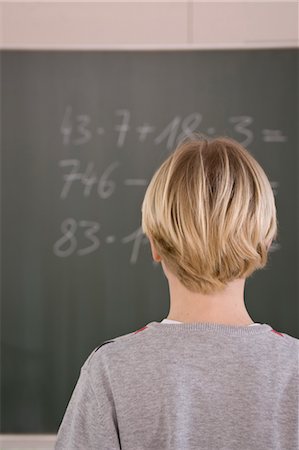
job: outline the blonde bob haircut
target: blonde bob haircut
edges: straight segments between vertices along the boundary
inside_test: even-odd
[[[221,137],[210,140],[201,138],[195,136],[184,140],[156,171],[147,189],[142,206],[142,230],[152,241],[164,264],[188,290],[208,294],[223,290],[227,283],[235,279],[249,277],[255,270],[263,268],[267,264],[268,252],[272,242],[277,236],[277,223],[275,201],[270,183],[263,169],[250,153],[238,142],[228,137]]]

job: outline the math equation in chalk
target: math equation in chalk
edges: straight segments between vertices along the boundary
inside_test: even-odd
[[[72,255],[85,256],[97,251],[103,243],[110,245],[117,242],[117,239],[115,235],[109,235],[103,238],[99,236],[101,227],[99,223],[95,221],[85,220],[76,220],[73,218],[66,218],[61,225],[61,235],[53,245],[53,251],[56,256],[61,258],[65,258]],[[131,264],[136,264],[141,247],[149,242],[147,237],[143,234],[141,226],[130,234],[119,239],[120,244],[131,244],[132,246],[129,263]]]
[[[168,150],[174,150],[175,146],[186,137],[193,137],[195,133],[198,137],[207,138],[211,136],[216,137],[217,130],[213,125],[203,126],[203,114],[198,112],[192,112],[184,117],[177,114],[165,120],[165,124],[160,128],[149,121],[142,121],[136,126],[136,120],[132,120],[132,115],[129,109],[115,109],[109,118],[110,126],[105,128],[87,114],[75,113],[72,106],[68,104],[63,114],[60,129],[63,148],[68,152],[68,157],[58,161],[62,181],[60,191],[60,199],[66,202],[72,194],[77,196],[81,189],[82,198],[87,198],[94,194],[101,200],[108,201],[119,187],[122,192],[124,187],[145,188],[150,181],[143,177],[133,177],[129,175],[120,182],[118,174],[121,168],[121,163],[118,159],[108,162],[104,167],[97,161],[81,161],[79,154],[75,156],[71,149],[78,149],[88,143],[108,133],[111,142],[115,139],[114,145],[120,149],[124,147],[129,133],[135,133],[139,143],[147,142],[150,138],[153,145],[161,145]],[[66,258],[73,255],[80,256],[86,256],[96,252],[104,245],[122,244],[131,245],[130,264],[136,264],[143,245],[148,243],[148,239],[143,233],[141,227],[132,225],[132,232],[118,239],[113,233],[105,237],[101,235],[101,224],[92,220],[79,220],[69,217],[62,221],[57,239],[53,246],[53,253],[60,258]],[[240,144],[247,148],[256,138],[253,131],[254,118],[248,114],[229,116],[226,120]],[[265,143],[285,143],[287,138],[282,131],[268,125],[261,130],[258,138]],[[279,181],[270,181],[275,196],[279,187]],[[273,242],[270,251],[277,251],[281,245],[277,242]]]
[[[167,150],[171,150],[181,141],[187,137],[192,137],[195,133],[204,137],[216,137],[217,131],[213,124],[205,126],[203,122],[203,114],[199,112],[193,112],[183,117],[177,114],[167,120],[163,127],[158,127],[154,124],[147,121],[142,121],[136,126],[132,125],[132,114],[130,110],[125,108],[115,110],[109,120],[111,124],[110,128],[106,129],[88,114],[75,114],[71,105],[67,105],[61,123],[60,130],[62,137],[62,142],[64,146],[83,146],[93,140],[99,139],[108,132],[110,139],[115,138],[115,143],[116,147],[120,148],[124,147],[128,133],[136,133],[138,143],[146,143],[150,138],[153,145],[158,145],[162,144]],[[254,134],[252,128],[254,121],[252,116],[245,114],[231,116],[226,119],[225,128],[230,125],[235,136],[239,143],[247,148],[254,140]],[[266,143],[283,143],[287,141],[287,137],[283,134],[282,130],[277,129],[265,128],[260,131],[259,138]]]
[[[73,218],[66,218],[61,225],[61,235],[53,245],[53,251],[56,256],[61,258],[65,258],[72,255],[83,256],[88,255],[98,250],[101,245],[104,244],[110,245],[117,242],[116,236],[111,234],[105,237],[100,238],[99,234],[100,230],[100,225],[97,221],[80,220],[76,220]],[[145,244],[149,243],[148,239],[144,234],[141,227],[139,227],[130,234],[119,239],[120,244],[132,244],[129,264],[135,264],[137,263],[141,247]],[[273,241],[269,251],[273,252],[280,249],[280,245],[277,241]],[[155,266],[158,264],[153,261],[153,265]]]

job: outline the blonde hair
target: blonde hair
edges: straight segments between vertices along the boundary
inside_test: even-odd
[[[221,137],[211,140],[193,137],[183,141],[163,163],[155,173],[147,189],[142,206],[142,228],[144,233],[151,238],[158,252],[166,266],[188,290],[209,294],[223,290],[228,282],[238,278],[245,278],[251,275],[255,270],[263,268],[267,262],[269,248],[273,239],[277,238],[277,223],[275,201],[270,183],[263,169],[250,153],[239,143],[228,137]]]

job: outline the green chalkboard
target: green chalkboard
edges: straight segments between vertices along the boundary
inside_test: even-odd
[[[279,224],[279,238],[272,244],[268,266],[247,280],[246,305],[254,320],[270,324],[278,330],[299,338],[298,276],[298,49],[269,49],[268,50],[158,51],[1,51],[2,175],[2,244],[1,415],[1,433],[55,433],[57,429],[84,361],[92,350],[103,341],[133,331],[154,320],[160,321],[168,314],[169,302],[168,286],[160,267],[153,264],[147,239],[141,233],[141,205],[146,187],[154,171],[183,138],[195,132],[207,136],[231,136],[249,149],[265,169],[275,192]]]

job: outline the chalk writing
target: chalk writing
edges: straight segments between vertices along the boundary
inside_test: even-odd
[[[101,227],[97,222],[91,221],[82,220],[77,223],[76,219],[71,218],[67,218],[62,222],[61,227],[61,231],[63,234],[55,243],[53,247],[54,254],[59,257],[67,257],[71,255],[75,252],[80,256],[86,255],[96,251],[100,244],[99,238],[95,235]],[[86,245],[78,249],[78,240],[76,234],[78,227],[83,228],[83,238],[90,245]]]
[[[266,142],[274,142],[272,143],[279,142],[285,142],[287,141],[287,137],[283,135],[281,130],[276,130],[264,129],[263,131],[262,129],[263,141]]]
[[[97,192],[100,198],[107,199],[112,195],[116,187],[115,181],[109,178],[111,173],[121,164],[117,161],[112,162],[106,169],[100,177],[96,175],[94,167],[94,162],[88,162],[85,172],[81,172],[79,171],[81,164],[80,160],[76,159],[59,160],[59,166],[63,168],[67,167],[71,168],[70,172],[63,175],[64,184],[63,185],[60,196],[61,199],[66,199],[69,194],[71,187],[75,181],[80,181],[84,187],[83,194],[87,198],[91,193],[92,187],[97,184]]]
[[[163,128],[159,130],[156,125],[143,120],[140,124],[134,127],[131,124],[132,115],[129,109],[123,108],[112,112],[113,116],[111,122],[116,121],[113,129],[116,138],[115,143],[116,147],[120,149],[125,146],[128,133],[137,133],[138,143],[145,143],[149,141],[149,137],[152,137],[152,141],[154,145],[161,145],[168,150],[172,150],[183,140],[187,137],[191,137],[195,134],[200,137],[207,138],[216,134],[216,127],[212,126],[203,127],[203,114],[197,111],[191,113],[183,117],[176,115],[168,120]],[[74,114],[72,105],[68,105],[65,110],[60,129],[62,136],[63,146],[68,146],[81,147],[88,143],[97,136],[99,138],[106,133],[105,128],[99,124],[94,122],[89,114],[84,113]],[[254,142],[254,134],[251,128],[254,121],[252,116],[243,114],[229,117],[225,120],[232,125],[232,131],[237,141],[246,148]],[[262,129],[262,140],[265,142],[286,142],[288,137],[284,135],[282,130],[272,129]]]
[[[92,253],[99,249],[100,241],[98,234],[101,225],[96,221],[84,220],[77,221],[73,218],[66,218],[60,226],[62,235],[53,245],[53,251],[55,255],[61,258],[69,257],[75,253],[79,256],[84,256]],[[132,249],[129,261],[132,264],[136,264],[139,256],[141,246],[144,244],[148,244],[148,239],[143,233],[141,227],[119,240],[124,244],[132,243]],[[104,241],[108,244],[116,243],[116,237],[112,235],[108,235]]]
[[[82,187],[82,198],[89,198],[93,192],[102,200],[109,200],[118,188],[123,189],[124,185],[129,189],[146,188],[150,180],[141,176],[130,177],[129,173],[121,182],[118,177],[121,166],[121,157],[111,162],[106,167],[99,169],[96,161],[81,161],[77,151],[75,159],[70,156],[75,149],[82,148],[96,138],[100,139],[107,132],[107,128],[93,120],[87,112],[76,113],[71,105],[67,105],[62,118],[60,129],[62,140],[63,148],[67,150],[68,158],[60,160],[58,164],[62,172],[62,185],[60,193],[60,199],[66,201],[73,192],[77,195],[78,187]],[[203,114],[196,111],[184,116],[178,114],[166,119],[164,124],[159,130],[156,125],[144,120],[135,126],[136,120],[132,121],[132,114],[128,108],[123,107],[112,111],[112,135],[115,139],[114,146],[123,153],[129,133],[136,133],[136,138],[140,145],[148,142],[151,138],[153,146],[161,146],[168,151],[172,151],[187,137],[191,138],[195,135],[199,138],[207,139],[212,135],[216,135],[216,128],[212,125],[203,126]],[[118,239],[115,235],[111,234],[100,239],[99,234],[101,226],[98,222],[87,220],[79,220],[69,217],[62,221],[60,228],[61,235],[53,245],[53,251],[56,256],[63,258],[73,255],[86,256],[97,251],[101,244],[111,245],[120,243],[126,245],[131,244],[132,248],[129,260],[130,264],[136,264],[143,244],[149,243],[140,226],[128,235]],[[234,138],[246,148],[254,142],[254,134],[252,128],[254,121],[252,115],[240,114],[226,118],[227,122],[231,125]],[[282,130],[266,128],[261,131],[262,141],[266,143],[282,143],[288,140]],[[270,181],[274,195],[278,195],[279,181]],[[279,242],[273,242],[270,249],[272,252],[280,249]]]

